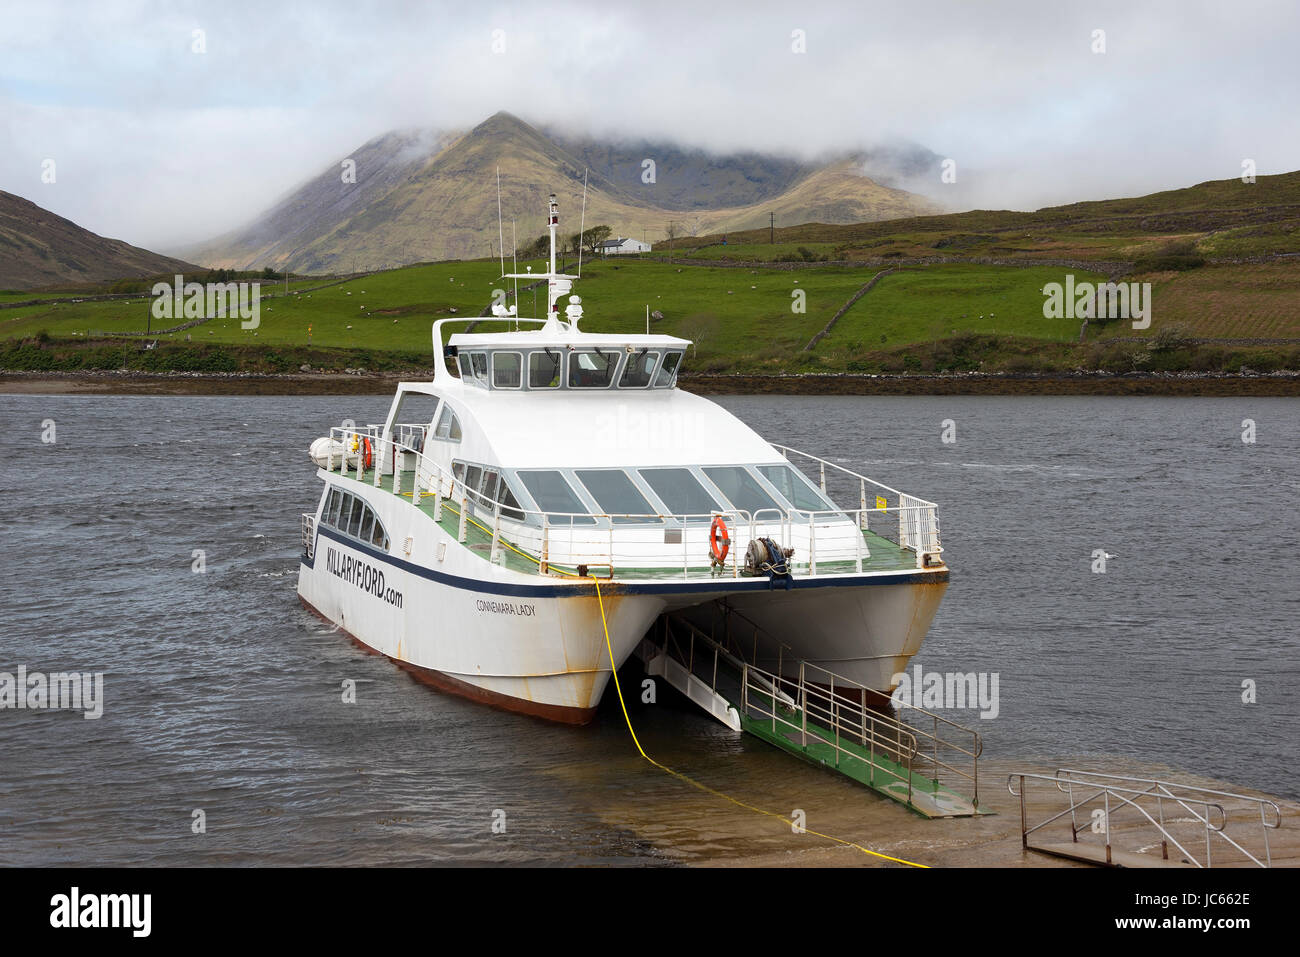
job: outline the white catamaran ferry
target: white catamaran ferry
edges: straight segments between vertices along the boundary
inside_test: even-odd
[[[769,443],[723,408],[675,386],[689,341],[664,335],[616,335],[580,331],[583,305],[555,260],[556,203],[549,207],[550,272],[506,276],[547,283],[546,318],[524,319],[500,303],[480,323],[495,323],[506,331],[442,334],[443,319],[432,324],[437,368],[432,382],[401,382],[383,424],[335,428],[311,447],[324,488],[315,512],[303,516],[303,556],[298,589],[302,602],[364,645],[391,658],[433,685],[509,709],[576,724],[590,720],[611,677],[662,616],[673,612],[709,628],[721,606],[755,623],[753,661],[776,675],[809,665],[885,695],[919,649],[948,583],[934,506],[819,458]],[[613,659],[608,652],[595,580],[599,578]]]

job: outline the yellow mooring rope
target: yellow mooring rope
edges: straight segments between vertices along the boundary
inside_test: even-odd
[[[654,760],[644,750],[638,740],[628,714],[614,662],[599,580],[593,577],[600,610],[603,629],[617,693],[628,730],[637,749],[642,757],[657,768],[699,789],[745,809],[779,820],[792,827],[796,826],[794,821],[779,814],[746,803],[699,782]],[[869,849],[856,843],[803,827],[805,832],[858,850],[868,855],[913,867],[926,868],[930,866],[887,855]]]

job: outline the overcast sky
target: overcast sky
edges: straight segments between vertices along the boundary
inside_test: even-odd
[[[749,148],[807,155],[901,139],[915,141],[957,162],[957,174],[978,180],[980,205],[1019,208],[1138,193],[1240,175],[1242,159],[1254,159],[1261,174],[1300,169],[1300,3],[1279,2],[937,2],[629,2],[580,3],[212,2],[4,0],[0,3],[0,186],[97,232],[158,250],[204,239],[242,224],[301,181],[336,163],[367,139],[398,126],[468,128],[501,108],[534,122],[559,124],[600,134],[671,139],[718,150]],[[42,183],[43,162],[54,159],[55,183]],[[1093,53],[1095,30],[1104,30],[1105,53]],[[802,30],[807,52],[793,52],[795,30]],[[196,30],[202,30],[205,52],[194,52]]]

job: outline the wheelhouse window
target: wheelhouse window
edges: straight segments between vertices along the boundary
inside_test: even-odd
[[[674,384],[679,365],[683,354],[679,351],[666,353],[654,382],[655,388],[669,388]]]
[[[569,377],[568,382],[570,388],[607,388],[613,381],[617,360],[617,352],[596,349],[594,350],[578,350],[571,353],[569,360]]]
[[[550,513],[547,518],[554,524],[569,525],[570,516],[562,513],[588,513],[588,509],[560,471],[552,470],[522,470],[516,473],[526,489],[541,510]],[[594,518],[573,517],[573,524],[586,525],[596,524]]]
[[[487,353],[479,351],[459,353],[458,360],[462,381],[473,381],[485,386],[488,382],[488,357]]]
[[[628,475],[623,470],[600,469],[596,470],[576,470],[575,474],[602,510],[613,517],[612,521],[616,524],[658,523],[663,520],[652,516],[656,511]]]
[[[562,356],[560,352],[550,349],[540,352],[532,352],[529,356],[529,373],[528,384],[530,389],[538,389],[559,388],[561,381],[561,362]]]
[[[492,385],[494,389],[520,389],[522,384],[522,354],[515,352],[493,352],[492,357]]]
[[[702,520],[708,521],[707,515],[720,510],[721,506],[713,496],[686,467],[640,468],[639,474],[672,514],[703,516]]]
[[[461,426],[458,418],[448,405],[444,403],[434,434],[434,438],[445,441],[460,442],[462,438]]]
[[[811,511],[827,511],[834,510],[835,506],[801,473],[789,465],[769,465],[756,467],[760,474],[775,487],[779,494],[797,509]]]
[[[644,388],[650,385],[659,354],[644,349],[630,355],[628,359],[619,384],[620,388]]]
[[[735,508],[752,513],[766,509],[781,509],[750,472],[746,468],[737,466],[705,467],[702,471],[719,489],[726,498]]]

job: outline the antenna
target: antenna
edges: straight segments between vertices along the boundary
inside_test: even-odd
[[[585,238],[584,234],[585,230],[585,205],[587,190],[587,181],[588,171],[584,167],[584,188],[578,245],[578,278],[581,278],[582,255],[582,251]]]
[[[501,272],[504,276],[504,257],[503,236],[502,213],[500,178],[499,165],[496,169],[497,187],[499,230],[499,247]]]

